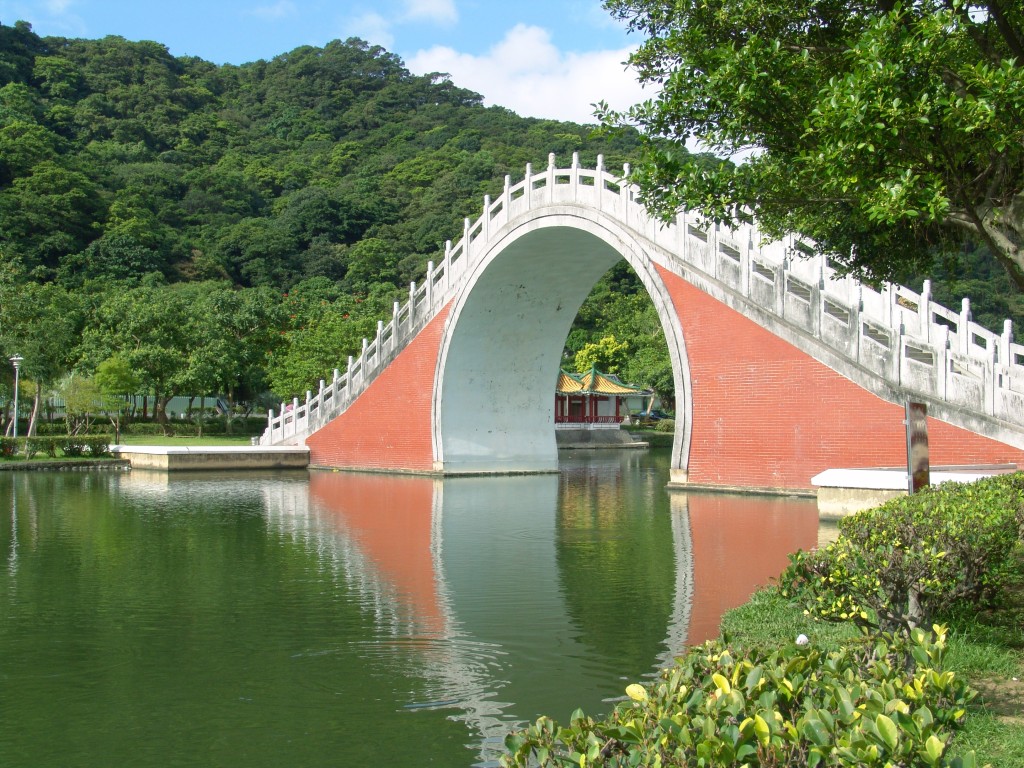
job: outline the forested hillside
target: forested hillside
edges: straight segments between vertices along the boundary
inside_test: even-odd
[[[480,95],[456,87],[445,76],[412,76],[398,57],[357,39],[298,49],[268,61],[220,66],[194,58],[175,58],[159,43],[38,37],[25,22],[0,28],[0,343],[4,355],[24,356],[23,377],[46,392],[73,372],[86,379],[102,369],[122,372],[109,386],[147,390],[161,396],[219,392],[241,401],[271,388],[280,397],[300,393],[356,350],[444,245],[461,233],[463,217],[478,215],[483,194],[499,192],[505,173],[519,178],[527,162],[543,163],[550,151],[591,164],[601,152],[612,167],[628,159],[636,144],[630,136],[593,138],[591,127],[520,117],[500,107],[483,108]]]

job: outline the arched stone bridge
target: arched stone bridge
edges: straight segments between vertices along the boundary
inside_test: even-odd
[[[672,482],[760,489],[807,489],[814,474],[831,467],[905,466],[904,402],[909,398],[927,403],[932,464],[1024,464],[1024,346],[1013,343],[1009,320],[999,335],[972,323],[968,299],[957,312],[930,301],[928,282],[920,294],[896,285],[878,292],[836,272],[810,245],[795,238],[764,245],[756,228],[704,229],[696,217],[683,213],[669,226],[649,217],[622,174],[580,167],[576,155],[570,168],[556,168],[553,155],[539,174],[527,165],[525,178],[514,186],[508,177],[498,198],[485,197],[481,218],[466,222],[461,240],[428,266],[425,282],[411,285],[409,297],[341,373],[270,416],[262,444],[306,443],[313,466],[447,474],[537,472],[558,468],[552,395],[566,337],[580,305],[606,270],[623,257],[636,271],[657,308],[673,367],[678,414],[672,453]]]

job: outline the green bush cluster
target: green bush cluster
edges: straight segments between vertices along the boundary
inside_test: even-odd
[[[111,437],[106,435],[50,436],[13,437],[0,438],[0,458],[9,459],[19,458],[32,459],[40,454],[44,454],[51,458],[77,458],[85,456],[98,458],[110,455]]]
[[[655,431],[660,432],[674,433],[675,429],[675,419],[663,419],[655,424]]]
[[[800,601],[811,616],[832,621],[852,621],[868,634],[876,631],[909,633],[914,627],[927,625],[958,604],[984,605],[996,599],[1013,566],[1013,555],[1024,529],[1024,473],[989,478],[970,484],[949,483],[911,496],[896,498],[874,509],[845,518],[839,522],[840,536],[836,541],[814,552],[799,552],[791,557],[791,565],[779,580],[784,593]]]
[[[967,768],[975,764],[973,753],[954,758],[947,750],[952,732],[962,721],[973,692],[950,671],[944,671],[945,628],[935,627],[935,634],[916,629],[909,637],[891,636],[829,653],[793,644],[772,651],[752,650],[733,652],[717,641],[692,649],[652,685],[628,685],[628,698],[607,719],[595,721],[577,710],[565,728],[542,716],[532,727],[508,737],[502,766],[788,766],[941,766]]]

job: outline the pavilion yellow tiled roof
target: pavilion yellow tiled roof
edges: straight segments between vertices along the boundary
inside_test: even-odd
[[[639,394],[650,394],[650,390],[622,383],[617,377],[599,372],[593,367],[589,372],[581,374],[573,374],[561,369],[556,387],[556,393],[562,394],[632,395]]]

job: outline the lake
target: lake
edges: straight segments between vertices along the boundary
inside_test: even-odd
[[[230,766],[493,765],[506,732],[545,713],[564,720],[577,706],[594,715],[606,713],[628,683],[648,679],[684,647],[717,635],[719,616],[785,568],[789,551],[813,547],[820,536],[816,505],[808,499],[668,492],[668,451],[564,451],[559,474],[451,479],[333,472],[190,474],[104,471],[0,473],[0,542],[0,764],[6,766]]]

